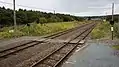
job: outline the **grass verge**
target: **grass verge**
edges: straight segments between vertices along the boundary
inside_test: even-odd
[[[114,33],[115,37],[119,38],[119,23],[115,23],[114,28]]]
[[[91,34],[92,39],[96,39],[107,38],[111,38],[109,36],[111,35],[110,28],[110,24],[107,22],[99,22],[98,24],[91,33]]]
[[[48,23],[44,25],[34,23],[30,24],[30,26],[25,25],[21,26],[17,26],[17,31],[15,32],[10,32],[10,30],[13,30],[13,27],[6,27],[0,30],[2,30],[0,33],[0,39],[9,38],[17,37],[26,36],[40,36],[53,33],[60,31],[66,30],[72,28],[77,27],[75,26],[80,25],[86,22],[59,22],[61,23],[58,22],[56,23]]]
[[[115,48],[113,49],[119,50],[119,45],[115,45],[111,47]]]

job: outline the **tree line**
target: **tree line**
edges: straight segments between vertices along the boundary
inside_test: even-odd
[[[55,13],[57,14],[43,12],[39,11],[28,10],[24,9],[18,9],[20,10],[16,10],[16,17],[17,25],[27,24],[32,23],[34,22],[43,24],[44,23],[56,22],[60,22],[75,21],[81,21],[84,19],[81,17],[74,16],[66,14]],[[0,26],[12,26],[14,24],[13,21],[13,10],[8,8],[7,9],[4,7],[0,7]]]
[[[107,15],[103,16],[88,16],[83,18],[94,19],[99,18],[103,20],[104,19],[107,21],[111,21],[112,19],[112,15]],[[119,22],[119,14],[115,14],[114,16],[114,20],[116,23]]]

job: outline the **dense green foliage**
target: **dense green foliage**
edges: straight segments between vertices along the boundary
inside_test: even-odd
[[[16,15],[17,25],[26,24],[30,23],[35,22],[43,24],[44,23],[56,22],[60,22],[75,21],[79,21],[83,20],[83,18],[69,15],[65,14],[61,14],[57,13],[56,14],[43,12],[37,11],[28,10],[24,9],[25,10],[22,9],[20,9],[16,11]],[[13,23],[13,10],[9,9],[7,9],[4,7],[0,7],[0,27],[3,26],[10,26],[11,25],[12,27]]]

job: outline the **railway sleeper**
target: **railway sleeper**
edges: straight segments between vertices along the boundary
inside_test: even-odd
[[[53,60],[48,58],[48,59],[42,62],[41,64],[45,64],[51,66],[56,65],[54,64],[58,61],[57,60]]]
[[[56,60],[62,59],[60,58],[66,54],[61,54],[57,53],[59,54],[55,54],[49,57]]]
[[[41,65],[37,65],[37,67],[52,67],[52,66],[44,64],[39,64]]]
[[[68,48],[63,50],[57,53],[64,54],[65,54],[73,48],[73,47],[69,49]]]

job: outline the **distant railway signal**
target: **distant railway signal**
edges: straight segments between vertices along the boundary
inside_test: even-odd
[[[113,25],[114,25],[114,21],[110,21],[110,24]]]

